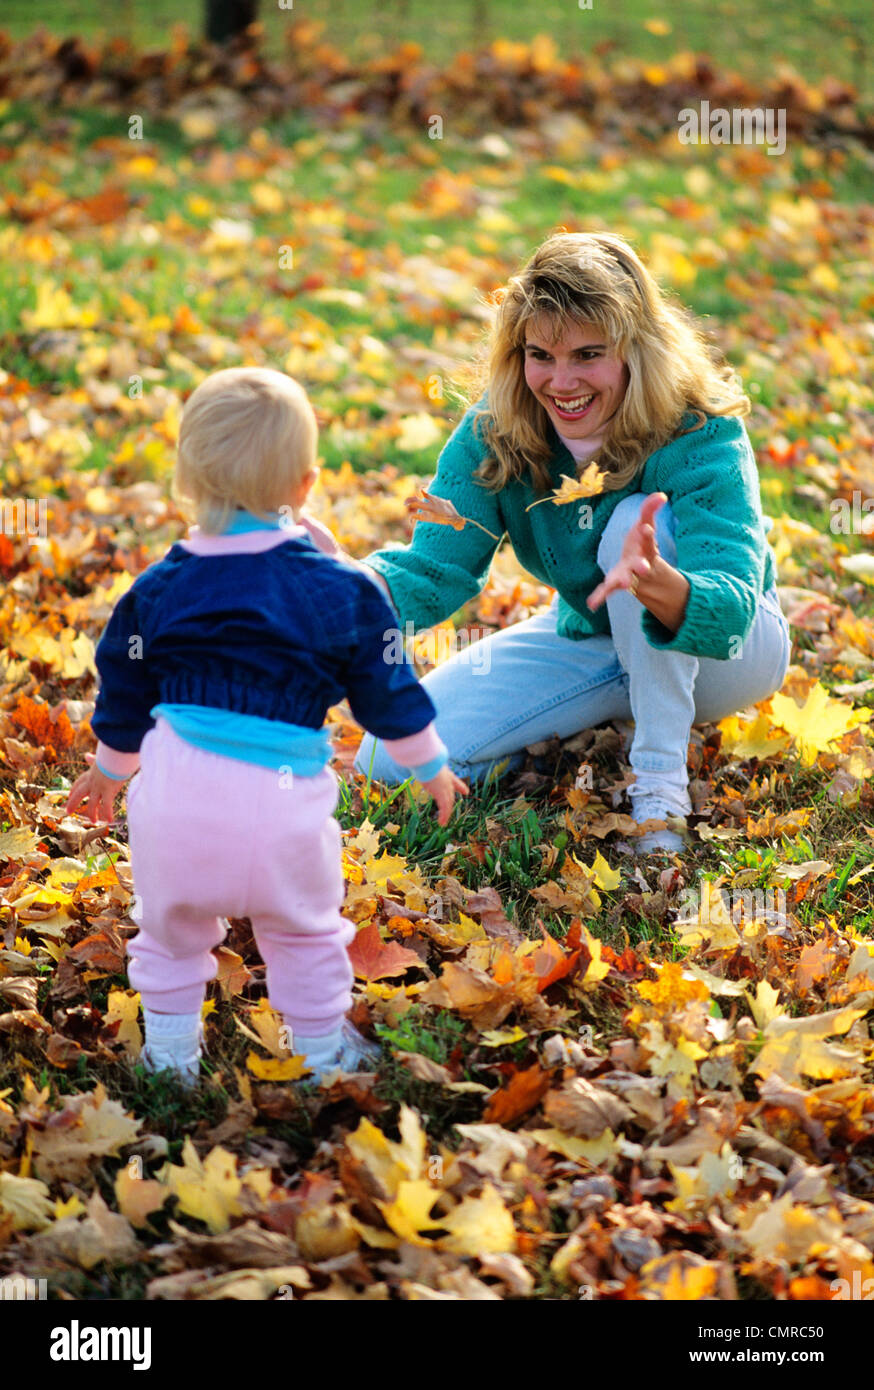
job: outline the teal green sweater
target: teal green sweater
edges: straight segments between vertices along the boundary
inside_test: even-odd
[[[527,482],[513,481],[498,492],[490,492],[472,475],[488,452],[474,428],[473,407],[467,411],[439,455],[436,476],[428,490],[434,496],[451,500],[461,515],[473,519],[500,538],[507,533],[520,563],[533,575],[558,591],[557,634],[575,640],[610,631],[607,604],[592,612],[585,601],[604,577],[596,559],[601,534],[619,500],[634,492],[665,492],[676,518],[677,567],[691,585],[682,624],[675,634],[642,607],[641,628],[652,647],[720,659],[736,656],[753,623],[760,595],[776,581],[774,554],[766,538],[755,458],[744,424],[738,417],[708,416],[699,429],[675,439],[649,456],[637,478],[623,489],[586,499],[592,510],[588,527],[579,502],[557,505],[548,500],[526,512],[526,507],[540,497]],[[417,521],[410,545],[374,551],[364,561],[387,580],[402,628],[411,620],[414,631],[444,621],[483,589],[498,542],[474,524],[457,531],[447,525]],[[550,469],[556,490],[563,474],[576,477],[577,463],[553,430]],[[681,423],[687,428],[696,418],[690,413]]]

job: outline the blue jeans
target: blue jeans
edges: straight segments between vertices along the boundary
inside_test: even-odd
[[[436,728],[448,749],[451,769],[471,784],[523,765],[525,747],[555,735],[563,740],[611,719],[635,721],[629,759],[635,773],[677,772],[685,768],[692,723],[716,721],[769,697],[782,686],[789,662],[791,639],[774,585],[760,600],[754,623],[737,658],[723,660],[655,649],[640,630],[641,604],[626,590],[616,591],[606,600],[612,633],[574,640],[556,635],[557,595],[546,610],[459,650],[421,680],[436,708]],[[618,503],[602,534],[597,559],[604,574],[619,560],[626,533],[637,519],[646,494],[634,493]],[[372,771],[372,778],[390,786],[412,775],[387,755],[381,742],[365,732],[354,766],[360,772]],[[675,517],[667,501],[657,512],[654,525],[660,554],[670,563],[676,563]]]

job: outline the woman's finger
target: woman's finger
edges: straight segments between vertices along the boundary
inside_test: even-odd
[[[648,524],[652,523],[655,515],[668,500],[667,495],[663,492],[649,494],[641,508],[640,519]]]

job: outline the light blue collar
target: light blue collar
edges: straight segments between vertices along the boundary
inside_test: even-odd
[[[233,518],[220,534],[239,534],[262,530],[267,530],[287,528],[290,524],[294,524],[288,512],[282,513],[277,510],[269,513],[269,519],[262,518],[242,508],[237,508]]]

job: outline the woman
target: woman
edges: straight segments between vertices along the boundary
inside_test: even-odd
[[[695,327],[690,313],[669,301],[625,239],[608,233],[559,233],[548,238],[500,295],[480,398],[467,412],[442,450],[430,494],[451,501],[467,523],[461,528],[419,520],[410,545],[373,551],[363,562],[395,608],[401,633],[444,621],[483,588],[497,544],[507,532],[522,566],[557,591],[548,609],[460,651],[424,677],[453,772],[473,783],[521,764],[525,746],[554,735],[564,739],[604,721],[634,719],[629,757],[636,779],[630,791],[635,821],[676,817],[681,832],[690,807],[686,752],[693,722],[714,721],[766,698],[782,686],[791,643],[776,591],[774,555],[766,539],[755,459],[742,418],[751,408],[724,360]],[[387,784],[408,776],[371,735],[365,735],[354,766]],[[552,501],[564,475],[581,474],[593,461],[604,474],[599,494],[561,505]],[[638,839],[640,852],[683,848],[681,835],[663,825]]]

